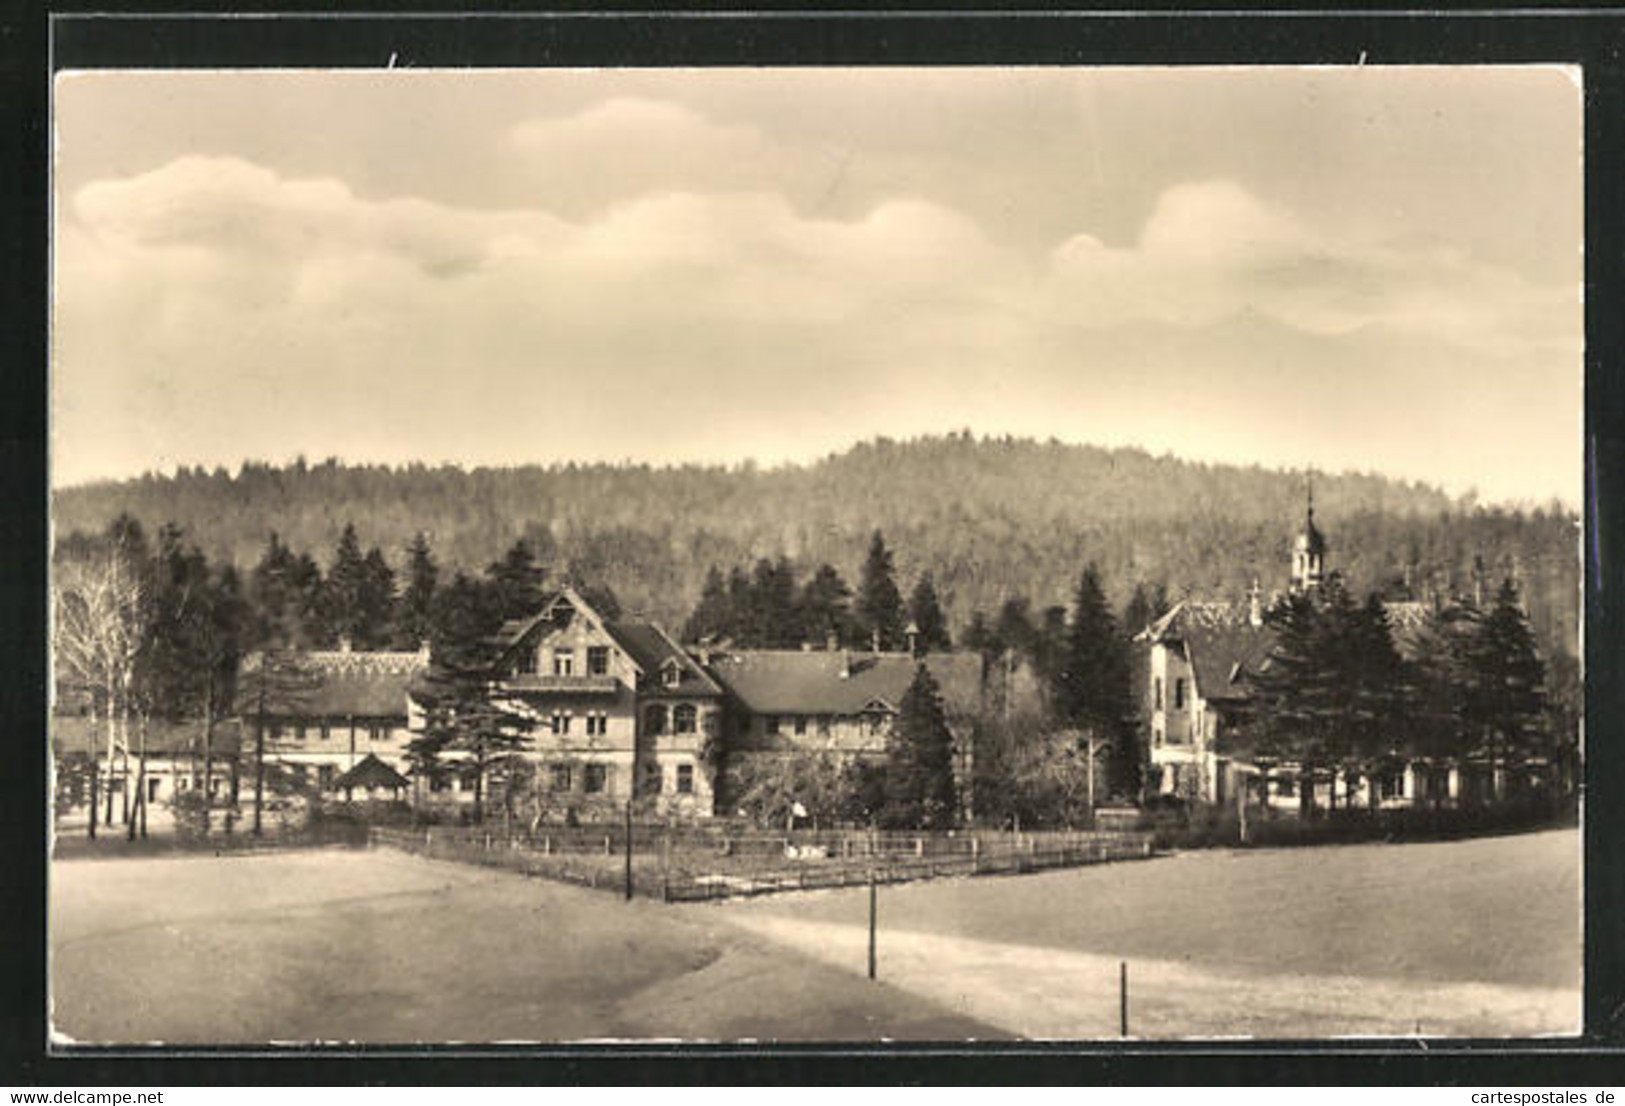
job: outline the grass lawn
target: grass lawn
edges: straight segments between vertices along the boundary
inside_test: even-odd
[[[433,1042],[548,1041],[617,1038],[840,1040],[890,1038],[953,1040],[1007,1035],[919,996],[865,978],[734,928],[722,918],[490,870],[379,851],[326,849],[249,855],[56,861],[50,871],[53,1023],[60,1035],[84,1042],[253,1043],[281,1041]]]
[[[881,978],[1023,1036],[1112,1036],[1118,1033],[1118,963],[1130,963],[1131,1032],[1148,1036],[1211,1036],[1428,1035],[1535,1035],[1578,1031],[1582,951],[1578,831],[1570,830],[1446,843],[1194,852],[1148,862],[1059,871],[1016,878],[940,881],[883,888],[880,893]],[[861,964],[866,953],[867,892],[838,890],[694,907],[726,916],[742,929],[847,964]]]

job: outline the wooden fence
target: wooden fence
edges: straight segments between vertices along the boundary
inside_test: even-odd
[[[929,834],[840,831],[773,833],[758,831],[677,829],[669,832],[662,826],[633,826],[631,876],[634,893],[667,901],[696,901],[816,889],[945,877],[1009,874],[1151,857],[1152,838],[1144,833],[1054,831],[1019,834],[975,831]],[[510,834],[473,827],[429,827],[414,829],[373,827],[370,843],[430,857],[505,868],[540,877],[625,892],[626,878],[626,831],[601,828]]]

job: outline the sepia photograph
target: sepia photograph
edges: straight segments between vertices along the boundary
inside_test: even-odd
[[[644,1043],[1570,1040],[1582,1032],[1583,112],[1580,68],[1542,65],[417,68],[386,57],[367,69],[59,69],[51,86],[51,181],[48,1018],[51,1047]]]

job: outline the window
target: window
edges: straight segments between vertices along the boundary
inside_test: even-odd
[[[430,778],[430,788],[431,792],[443,792],[447,790],[449,786],[449,781],[443,776],[435,776]]]
[[[380,723],[369,724],[369,739],[373,742],[382,742],[387,741],[388,735],[388,725]]]
[[[808,719],[806,715],[797,715],[794,720],[794,731],[797,736],[803,736],[807,733]]]
[[[682,675],[680,666],[674,661],[669,661],[662,667],[662,679],[665,687],[675,687],[680,684]]]
[[[609,664],[609,649],[605,646],[593,646],[588,648],[587,653],[588,675],[601,676],[608,674]]]
[[[297,724],[294,728],[294,735],[295,741],[302,744],[306,739],[306,726],[303,724]]]
[[[537,651],[533,648],[526,648],[519,654],[515,670],[515,675],[534,675],[537,671]]]
[[[584,766],[584,791],[590,794],[597,794],[605,791],[607,783],[607,766],[603,764],[591,763]]]
[[[326,791],[332,788],[335,777],[335,767],[332,765],[320,765],[318,771],[319,783],[321,790]]]
[[[694,789],[694,769],[692,764],[681,764],[677,766],[676,791],[681,794],[692,794]]]
[[[607,716],[599,711],[586,715],[586,731],[588,735],[603,735],[607,733]]]
[[[147,782],[148,800],[153,801],[158,800],[161,781],[156,775],[148,778]]]
[[[553,675],[558,676],[569,676],[573,674],[573,665],[574,661],[573,650],[569,648],[555,648],[553,652]]]
[[[1287,776],[1274,777],[1276,794],[1283,798],[1291,798],[1297,795],[1297,782],[1295,777]]]
[[[659,794],[663,788],[663,774],[660,764],[652,762],[645,762],[642,768],[642,793],[647,794]]]
[[[704,733],[709,736],[716,736],[719,731],[719,715],[717,711],[706,711],[702,717],[702,724]]]
[[[570,764],[554,764],[550,767],[551,783],[551,791],[556,792],[569,792],[572,788],[572,770]]]
[[[1181,677],[1176,679],[1174,683],[1174,710],[1180,710],[1184,709],[1185,701],[1185,679]]]
[[[267,736],[274,741],[280,739],[283,734],[283,725],[279,722],[271,722],[267,728],[268,731]]]
[[[777,715],[767,715],[764,719],[764,728],[766,733],[770,735],[777,735],[780,731],[780,724],[781,718]]]
[[[1153,729],[1153,743],[1154,747],[1159,747],[1163,744],[1164,738],[1164,733],[1160,726]]]
[[[819,715],[817,721],[817,732],[819,736],[826,737],[831,735],[832,719],[830,715]]]
[[[1154,709],[1159,711],[1164,709],[1163,678],[1159,676],[1154,679]]]
[[[330,726],[326,723],[322,723],[319,728],[319,740],[324,741],[330,740],[331,732]]]
[[[556,735],[565,735],[569,733],[571,718],[568,713],[556,711],[551,715],[551,732]]]
[[[673,731],[678,734],[691,734],[697,732],[697,708],[691,704],[684,703],[676,706],[673,711]]]
[[[667,708],[661,704],[653,704],[647,708],[645,716],[645,732],[649,735],[661,735],[666,732],[667,722]]]

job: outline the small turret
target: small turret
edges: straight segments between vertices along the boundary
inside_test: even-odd
[[[1304,527],[1298,534],[1294,542],[1292,558],[1291,587],[1294,592],[1304,592],[1319,586],[1323,578],[1326,543],[1314,520],[1313,490],[1310,482],[1307,493],[1307,509]]]

